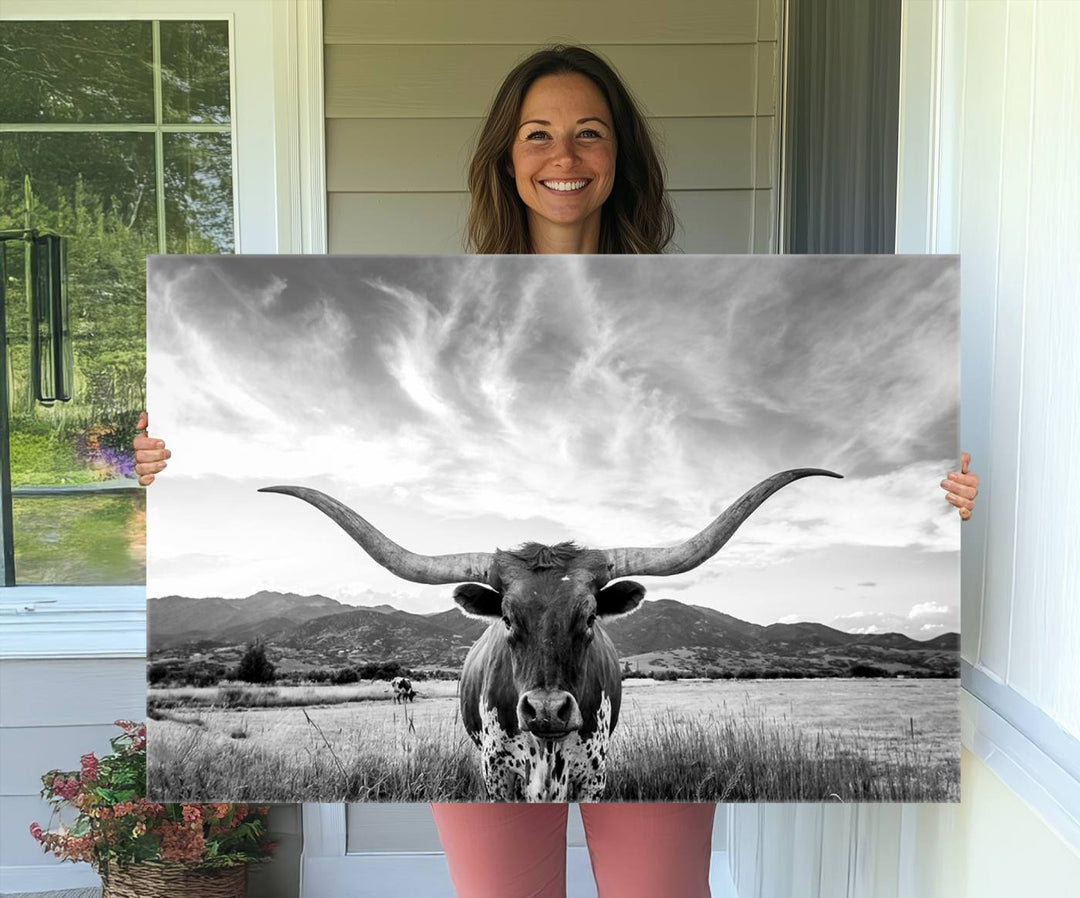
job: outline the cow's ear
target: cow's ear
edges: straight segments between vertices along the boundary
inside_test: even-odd
[[[646,592],[645,587],[635,581],[618,581],[601,590],[597,596],[597,614],[601,617],[613,617],[625,614],[635,610],[641,602]]]
[[[474,617],[489,618],[499,618],[502,614],[502,594],[481,584],[467,583],[456,587],[453,596],[455,601],[467,615]]]

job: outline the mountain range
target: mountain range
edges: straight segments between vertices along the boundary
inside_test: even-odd
[[[148,600],[148,654],[153,661],[235,649],[259,638],[280,658],[292,659],[299,668],[394,661],[408,668],[457,668],[488,623],[466,616],[455,608],[431,614],[413,614],[390,605],[350,606],[324,596],[262,591],[242,599],[169,597]],[[603,624],[624,662],[640,670],[675,669],[699,671],[729,667],[790,670],[845,669],[860,662],[894,672],[950,673],[958,664],[959,633],[947,633],[926,641],[916,641],[900,633],[851,634],[814,622],[762,625],[749,623],[717,610],[669,599],[646,600],[634,613]]]

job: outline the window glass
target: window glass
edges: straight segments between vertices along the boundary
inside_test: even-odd
[[[19,584],[133,585],[145,582],[145,493],[135,489],[116,495],[102,494],[55,495],[43,498],[14,498],[13,513],[15,522],[16,568]]]
[[[231,141],[228,134],[210,133],[166,133],[164,137],[165,197],[167,252],[187,254],[232,252],[234,248],[232,204],[232,162]]]
[[[154,123],[154,108],[151,21],[92,21],[38,22],[4,21],[0,33],[0,121],[26,123]]]
[[[137,584],[145,581],[145,495],[135,479],[131,443],[138,414],[145,406],[145,257],[153,252],[220,253],[234,249],[233,184],[228,27],[226,22],[141,22],[5,22],[0,40],[0,116],[0,229],[11,238],[0,242],[5,260],[5,327],[8,386],[12,528],[17,584]],[[71,402],[36,402],[31,373],[31,326],[24,241],[10,236],[27,228],[67,237],[67,278],[74,377]],[[155,79],[160,73],[161,115],[156,112]]]
[[[226,123],[230,121],[230,95],[228,23],[224,21],[194,22],[163,21],[160,26],[161,46],[163,121],[169,123]]]

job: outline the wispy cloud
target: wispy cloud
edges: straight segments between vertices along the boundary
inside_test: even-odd
[[[668,586],[689,594],[733,567],[763,568],[832,546],[904,547],[913,552],[956,552],[957,521],[937,486],[955,448],[956,372],[955,270],[940,259],[761,260],[742,257],[569,257],[165,258],[151,272],[151,421],[175,452],[167,478],[199,492],[224,476],[245,480],[247,490],[271,482],[319,483],[366,515],[494,533],[502,546],[521,538],[574,539],[593,546],[670,544],[694,534],[748,488],[775,471],[808,465],[838,470],[845,480],[809,478],[782,490],[753,515],[716,561]],[[166,556],[190,550],[181,534],[174,545],[155,542],[153,552]]]

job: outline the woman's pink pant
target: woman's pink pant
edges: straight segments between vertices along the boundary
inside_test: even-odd
[[[674,804],[584,803],[580,807],[599,898],[709,898],[708,879],[715,803]],[[565,898],[567,804],[486,804],[432,804],[433,813],[458,898]]]

